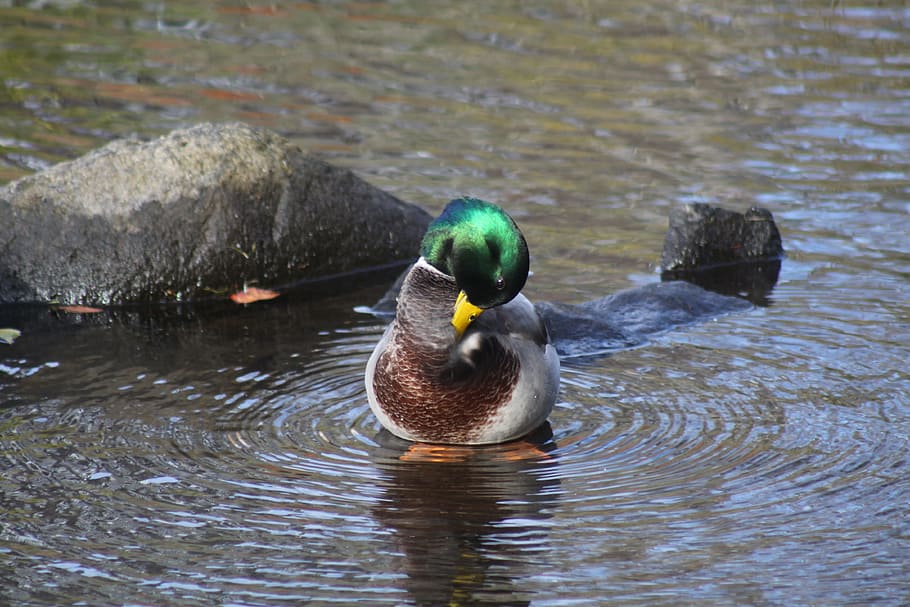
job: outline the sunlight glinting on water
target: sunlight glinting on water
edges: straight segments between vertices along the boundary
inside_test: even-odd
[[[906,369],[910,331],[908,68],[910,13],[899,6],[636,2],[461,6],[411,3],[248,5],[191,2],[167,5],[3,7],[0,19],[0,50],[12,57],[0,67],[0,180],[11,180],[134,132],[150,136],[203,121],[241,121],[268,127],[402,198],[437,212],[451,196],[473,194],[501,202],[517,218],[531,246],[533,273],[525,290],[532,299],[578,302],[655,280],[668,209],[684,202],[708,202],[740,211],[755,203],[774,212],[788,254],[767,305],[651,336],[641,347],[563,361],[560,396],[546,432],[527,442],[471,449],[412,446],[381,432],[367,405],[362,373],[383,322],[352,310],[375,302],[383,288],[310,301],[303,292],[247,307],[164,313],[158,319],[127,308],[80,320],[38,309],[16,312],[17,342],[0,345],[0,555],[11,567],[0,575],[0,600],[22,605],[91,604],[247,605],[310,604],[431,605],[904,605],[908,600],[910,377]]]

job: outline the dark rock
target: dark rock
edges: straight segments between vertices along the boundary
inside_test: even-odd
[[[758,305],[770,305],[769,295],[777,280],[784,252],[779,231],[769,210],[752,207],[744,214],[703,204],[692,204],[672,209],[669,218],[669,227],[664,244],[661,261],[661,277],[663,281],[683,280],[722,294],[740,296]]]
[[[64,163],[0,188],[0,303],[61,301],[65,303],[110,304],[196,299],[239,289],[246,283],[272,286],[379,266],[393,261],[413,259],[430,218],[427,213],[372,186],[351,173],[307,155],[274,133],[240,124],[220,125],[204,124],[151,141],[119,140],[72,162]]]
[[[781,237],[771,213],[767,210],[753,207],[744,214],[703,204],[690,204],[672,209],[669,216],[669,228],[665,240],[661,260],[661,271],[695,270],[723,265],[764,260],[779,260],[783,255]]]

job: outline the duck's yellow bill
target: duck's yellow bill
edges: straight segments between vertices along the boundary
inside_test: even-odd
[[[466,329],[485,309],[476,306],[469,301],[465,292],[461,290],[455,303],[453,316],[451,322],[455,329],[459,339]]]

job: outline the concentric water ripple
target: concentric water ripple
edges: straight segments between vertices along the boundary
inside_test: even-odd
[[[774,211],[788,255],[767,306],[657,336],[646,347],[563,364],[561,398],[546,431],[528,442],[474,449],[412,447],[381,433],[367,406],[361,373],[381,326],[351,309],[375,301],[382,291],[336,299],[308,291],[247,308],[167,310],[163,321],[126,309],[72,320],[43,311],[41,322],[0,319],[23,332],[16,345],[0,347],[0,603],[16,605],[687,605],[909,605],[907,563],[910,552],[910,297],[908,231],[908,23],[906,7],[849,3],[755,2],[510,4],[332,3],[226,6],[215,3],[123,3],[94,12],[79,3],[18,3],[0,10],[0,31],[16,33],[5,68],[0,178],[11,179],[134,132],[148,136],[195,122],[244,120],[279,130],[309,151],[320,152],[402,198],[437,209],[451,196],[470,192],[504,203],[519,219],[534,253],[531,298],[576,302],[651,280],[670,206],[693,200],[741,209],[756,203]]]
[[[305,349],[267,346],[242,353],[257,364],[220,365],[227,353],[212,350],[212,365],[201,360],[198,342],[170,346],[175,360],[197,362],[170,369],[137,368],[132,361],[74,355],[52,364],[16,363],[35,370],[11,387],[24,392],[58,383],[67,390],[3,412],[4,498],[7,514],[0,528],[4,553],[18,562],[12,600],[35,587],[47,588],[48,597],[91,596],[94,601],[205,604],[225,595],[250,604],[365,601],[375,604],[426,603],[483,595],[488,603],[519,604],[538,601],[554,583],[571,595],[621,596],[631,579],[650,588],[648,601],[668,604],[682,574],[695,595],[719,604],[760,596],[777,602],[775,583],[794,578],[790,563],[798,557],[806,574],[844,588],[845,596],[866,597],[898,583],[908,528],[902,507],[910,493],[901,475],[908,456],[908,417],[883,419],[873,410],[799,398],[741,374],[744,366],[765,381],[784,370],[731,349],[726,357],[698,345],[700,329],[610,357],[564,364],[561,399],[551,419],[552,430],[528,441],[485,448],[413,447],[381,431],[369,412],[362,383],[363,368],[382,327],[356,315],[336,328],[296,342]],[[758,572],[767,585],[738,584]],[[721,392],[709,388],[715,382],[741,382]]]
[[[581,528],[607,530],[602,555],[612,555],[588,564],[602,576],[615,576],[617,593],[631,569],[655,576],[653,600],[660,602],[662,585],[670,593],[679,571],[704,583],[705,599],[728,585],[731,600],[750,602],[760,596],[770,600],[812,600],[813,583],[793,592],[790,599],[775,590],[775,580],[790,579],[794,554],[799,554],[801,573],[820,584],[839,586],[845,597],[879,600],[900,585],[908,527],[894,509],[894,498],[904,502],[910,494],[903,476],[910,450],[907,440],[910,423],[903,401],[900,419],[878,417],[878,410],[831,403],[826,394],[806,402],[806,382],[795,398],[774,386],[752,381],[734,370],[747,362],[750,374],[767,380],[783,372],[732,349],[724,365],[723,352],[676,344],[617,354],[605,364],[564,370],[564,393],[583,395],[552,417],[558,428],[562,415],[577,420],[596,408],[607,419],[568,438],[566,446],[556,451],[563,486],[576,486],[565,498]],[[726,386],[724,399],[701,403],[698,394],[718,394],[709,387],[718,378],[742,383]],[[591,397],[604,373],[611,373],[611,390]],[[589,575],[560,576],[560,584],[591,583]],[[737,580],[754,579],[757,570],[763,582],[753,588],[737,587]],[[868,584],[870,576],[883,585]]]

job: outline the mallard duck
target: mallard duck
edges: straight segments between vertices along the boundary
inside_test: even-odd
[[[543,424],[554,406],[559,384],[559,360],[544,323],[529,300],[520,294],[529,273],[529,255],[525,238],[512,218],[496,205],[471,197],[452,200],[429,226],[421,244],[420,257],[406,275],[398,297],[396,315],[372,353],[366,368],[365,381],[370,407],[383,426],[396,436],[412,441],[454,444],[483,444],[504,442],[522,437]]]

